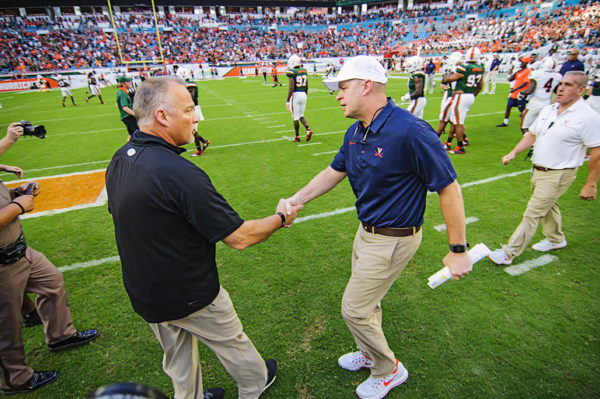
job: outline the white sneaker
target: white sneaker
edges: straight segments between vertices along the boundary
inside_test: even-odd
[[[508,265],[512,264],[512,259],[509,258],[505,252],[504,249],[498,249],[496,250],[491,252],[488,256],[493,262],[499,265]]]
[[[371,368],[374,362],[359,351],[357,352],[349,353],[342,356],[338,359],[338,364],[344,369],[352,371],[356,371],[364,367],[367,368]]]
[[[545,239],[541,241],[532,246],[532,249],[537,251],[544,252],[563,248],[567,246],[567,242],[568,241],[564,240],[561,242],[557,243],[553,243],[549,241]]]
[[[408,372],[401,362],[396,359],[396,369],[393,373],[381,378],[375,378],[371,376],[364,382],[357,387],[356,392],[361,399],[379,399],[384,398],[391,389],[405,382],[408,377]]]

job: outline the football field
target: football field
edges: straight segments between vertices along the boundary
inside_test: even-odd
[[[584,202],[577,197],[588,175],[587,163],[579,170],[577,180],[559,201],[568,247],[547,255],[528,249],[512,265],[528,263],[530,270],[514,276],[485,258],[461,281],[450,281],[432,291],[426,279],[440,268],[448,248],[437,194],[428,195],[422,246],[382,302],[384,330],[391,348],[410,373],[407,382],[391,391],[387,398],[600,398],[600,348],[600,199]],[[162,372],[162,350],[146,322],[133,312],[123,285],[111,218],[107,208],[103,184],[104,171],[115,151],[126,142],[127,134],[116,106],[116,87],[102,89],[104,105],[96,97],[85,103],[83,89],[73,90],[77,106],[62,107],[60,92],[0,93],[0,133],[3,137],[10,122],[24,119],[46,127],[47,138],[23,137],[2,155],[1,164],[18,166],[24,170],[23,181],[39,180],[42,193],[36,200],[36,209],[21,222],[29,245],[45,254],[63,273],[76,329],[99,328],[101,336],[90,344],[64,353],[49,353],[41,326],[22,330],[28,363],[36,370],[60,370],[60,379],[27,398],[77,398],[102,385],[128,380],[151,385],[172,396],[171,380]],[[338,356],[357,349],[340,315],[340,301],[350,273],[352,242],[358,225],[353,194],[346,180],[330,192],[306,205],[293,227],[278,231],[270,240],[239,252],[219,242],[216,255],[222,285],[228,290],[246,332],[264,358],[277,358],[280,374],[263,398],[335,399],[356,397],[353,389],[368,377],[368,371],[349,372],[336,365]],[[284,107],[288,86],[272,88],[257,78],[198,81],[199,99],[206,120],[200,122],[199,133],[212,142],[204,155],[192,159],[193,143],[183,155],[207,172],[216,188],[246,221],[274,213],[279,198],[288,198],[331,162],[351,121],[345,118],[339,105],[317,77],[310,79],[306,118],[314,133],[311,141],[294,143],[291,117]],[[463,193],[468,224],[466,233],[470,244],[484,243],[492,250],[505,243],[519,223],[529,198],[531,162],[522,154],[505,167],[500,160],[521,139],[518,110],[513,110],[509,128],[499,128],[507,101],[508,84],[499,84],[496,95],[478,95],[465,123],[470,143],[466,155],[451,155]],[[209,349],[199,343],[204,387],[224,386],[227,398],[238,397],[235,384]],[[442,94],[437,90],[429,96],[424,119],[437,128]],[[408,91],[406,77],[390,78],[387,92],[403,107],[399,99]],[[0,178],[9,186],[16,176],[2,172]],[[531,244],[543,239],[540,228]]]

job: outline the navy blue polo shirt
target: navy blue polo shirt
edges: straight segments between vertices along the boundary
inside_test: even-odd
[[[490,68],[490,71],[494,71],[497,70],[501,63],[501,60],[498,58],[494,58],[492,61]]]
[[[131,136],[131,140],[116,152],[107,168],[106,179],[109,209],[113,218],[116,240],[122,267],[124,284],[135,312],[151,323],[180,319],[210,304],[219,293],[220,287],[215,256],[215,244],[229,235],[242,225],[243,221],[215,189],[206,173],[180,155],[185,149],[174,146],[158,137],[146,134],[138,130]]]
[[[456,179],[457,175],[436,133],[429,124],[407,111],[396,106],[391,99],[369,127],[365,142],[361,143],[366,131],[359,121],[353,124],[345,134],[343,145],[331,164],[334,170],[347,173],[353,191],[357,198],[356,203],[358,218],[362,221],[378,227],[404,227],[419,226],[423,224],[427,190],[436,192],[446,187]]]
[[[574,60],[575,61],[568,60],[563,64],[559,72],[562,75],[566,74],[566,72],[573,71],[583,71],[585,70],[583,62],[578,59]]]

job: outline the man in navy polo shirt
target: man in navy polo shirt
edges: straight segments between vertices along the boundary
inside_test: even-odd
[[[466,230],[462,196],[453,167],[436,134],[429,124],[395,105],[392,100],[386,98],[386,76],[383,68],[376,59],[366,56],[358,56],[347,60],[336,78],[323,81],[329,89],[339,90],[337,97],[346,117],[359,120],[346,131],[342,146],[331,164],[294,195],[286,200],[291,212],[294,206],[300,206],[329,191],[347,176],[357,198],[356,207],[360,224],[355,237],[352,260],[352,273],[342,300],[342,315],[360,351],[344,355],[337,360],[341,367],[348,370],[358,370],[363,367],[371,368],[371,376],[356,389],[359,398],[383,398],[392,388],[401,384],[408,378],[408,372],[389,347],[383,332],[380,302],[419,247],[421,241],[427,190],[438,192],[451,250],[443,260],[455,279],[465,276],[473,267],[467,252]]]
[[[580,53],[578,49],[574,49],[570,51],[567,61],[560,67],[559,73],[564,76],[566,72],[573,71],[585,71],[585,67],[582,61],[578,59]]]
[[[137,91],[134,109],[140,129],[134,132],[129,142],[116,152],[107,169],[106,180],[109,208],[113,218],[117,245],[122,265],[123,280],[134,310],[148,322],[164,350],[163,369],[173,382],[175,399],[220,399],[225,393],[219,388],[203,391],[197,344],[198,338],[213,351],[236,382],[240,399],[255,399],[273,383],[278,368],[275,359],[264,361],[245,333],[226,290],[220,286],[214,248],[219,241],[240,250],[265,240],[281,227],[292,223],[301,207],[296,207],[285,217],[286,203],[281,199],[275,214],[262,219],[244,221],[217,191],[204,171],[180,156],[185,150],[181,145],[193,142],[194,127],[198,120],[194,102],[182,79],[170,75],[146,80]]]

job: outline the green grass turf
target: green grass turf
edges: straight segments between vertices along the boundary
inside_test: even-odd
[[[579,170],[577,180],[560,201],[568,247],[554,253],[560,259],[514,278],[485,258],[465,280],[449,282],[431,291],[426,278],[442,267],[441,260],[447,251],[447,236],[432,227],[443,223],[437,194],[428,196],[423,245],[383,301],[385,330],[390,346],[411,373],[406,383],[390,392],[387,398],[588,398],[600,396],[599,297],[598,256],[600,252],[599,201],[585,202],[577,197],[587,175],[587,164]],[[350,372],[338,368],[336,359],[356,347],[340,315],[340,300],[349,275],[352,241],[358,224],[355,211],[336,215],[307,221],[278,232],[266,242],[239,252],[219,243],[217,257],[222,284],[230,293],[246,331],[264,357],[277,357],[280,369],[277,381],[264,398],[352,398],[356,386],[368,377],[368,371]],[[261,79],[249,78],[199,82],[199,97],[206,120],[201,122],[200,133],[212,142],[204,157],[187,158],[204,169],[227,200],[247,220],[272,214],[279,198],[290,196],[330,163],[334,154],[313,154],[336,151],[350,122],[317,78],[311,79],[306,117],[315,133],[308,147],[280,138],[293,136],[291,118],[284,108],[287,88],[264,86]],[[120,264],[115,262],[89,268],[63,272],[76,328],[99,328],[102,336],[89,345],[59,354],[48,353],[41,326],[22,331],[29,365],[38,370],[57,369],[62,374],[56,382],[28,396],[32,398],[80,398],[95,387],[119,381],[134,381],[152,385],[172,396],[172,384],[161,368],[162,351],[146,323],[132,311],[121,280]],[[96,98],[83,102],[84,89],[74,90],[78,106],[60,106],[60,93],[0,93],[0,129],[4,132],[11,121],[23,119],[47,126],[47,139],[22,138],[2,156],[1,163],[21,166],[27,179],[105,168],[110,157],[127,139],[115,104],[116,88],[104,88],[105,106]],[[110,215],[104,206],[22,221],[29,244],[47,255],[58,267],[117,255]],[[520,138],[518,112],[512,111],[510,128],[498,129],[506,104],[508,85],[499,83],[498,94],[478,96],[465,125],[471,141],[466,156],[451,156],[462,184],[532,168],[522,155],[505,167],[500,160]],[[506,241],[519,222],[529,197],[529,173],[463,188],[467,216],[481,219],[467,227],[470,244],[484,242],[493,250]],[[208,348],[199,345],[205,387],[225,386],[228,398],[237,397],[235,384]],[[354,197],[346,180],[329,193],[308,204],[301,217],[354,206]],[[436,128],[441,94],[429,95],[424,117]],[[390,79],[387,93],[398,100],[407,90],[405,79]],[[515,263],[537,258],[540,254],[528,249]],[[0,174],[5,182],[16,179],[12,175]],[[539,231],[532,242],[543,238]]]

